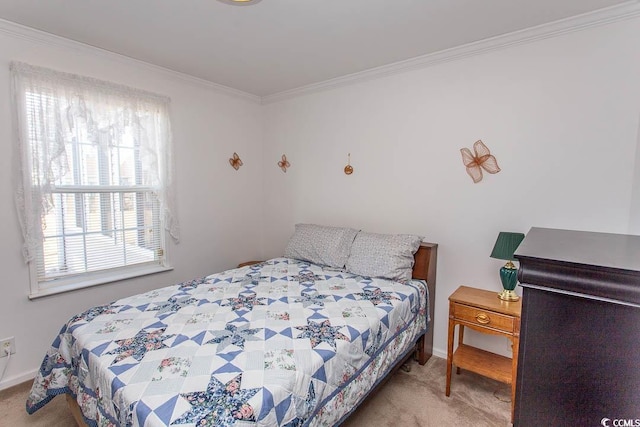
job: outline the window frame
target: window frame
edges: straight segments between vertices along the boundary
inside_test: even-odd
[[[155,263],[152,265],[136,265],[116,268],[109,270],[103,270],[95,272],[83,273],[76,275],[55,279],[48,281],[38,281],[38,277],[37,268],[34,262],[29,262],[30,276],[30,288],[29,299],[33,300],[38,298],[67,292],[120,281],[173,270],[172,266],[165,262],[163,266]],[[164,250],[164,259],[167,260],[168,252],[166,247]]]
[[[18,157],[14,163],[20,180],[16,186],[16,202],[25,241],[23,251],[29,272],[29,299],[32,299],[172,270],[167,235],[178,243],[179,227],[175,212],[175,195],[172,159],[169,108],[170,98],[86,77],[73,75],[26,64],[13,62],[11,68],[13,79],[14,110],[16,114],[16,136]],[[150,163],[160,180],[149,184],[121,182],[79,183],[48,182],[44,186],[32,172],[41,158],[33,150],[48,141],[39,137],[32,138],[41,123],[34,122],[28,99],[30,95],[29,82],[33,76],[45,78],[47,82],[54,80],[63,81],[62,85],[78,83],[80,91],[87,89],[86,96],[102,96],[105,90],[110,94],[116,93],[116,100],[101,104],[106,109],[118,108],[122,96],[124,108],[133,98],[133,114],[145,114],[150,105],[156,116],[150,116],[155,124],[151,135],[142,140],[143,144],[153,144],[156,162]],[[116,253],[120,253],[121,263],[115,257],[112,266],[98,262],[99,269],[92,270],[92,254],[85,245],[88,237],[100,232],[88,226],[87,219],[90,206],[86,200],[92,194],[107,194],[111,201],[106,208],[113,211],[109,218],[116,218],[112,213],[121,214],[107,230],[125,239],[114,242]],[[58,276],[55,270],[47,271],[46,250],[44,246],[46,239],[59,239],[63,242],[80,236],[83,243],[80,251],[76,252],[71,248],[70,256],[78,256],[85,267],[76,273],[65,273],[63,269]],[[133,226],[124,221],[122,202],[117,200],[127,193],[134,193],[136,216],[144,215],[146,208],[138,200],[153,197],[151,228],[154,232],[153,244],[146,247],[144,235],[131,244],[126,236],[131,231],[148,229],[146,221]],[[45,217],[50,209],[63,209],[53,214],[65,223],[74,222],[81,230],[67,235],[64,230],[55,230],[53,235],[46,236]],[[126,265],[128,245],[152,250],[153,259],[133,259],[134,264]],[[60,203],[74,203],[73,194],[80,195],[71,210],[64,209],[65,204],[45,210],[39,206],[46,200],[55,199]],[[87,165],[87,159],[82,159],[79,164],[76,159],[66,170],[73,175]],[[72,145],[72,150],[77,150],[75,137],[57,136],[57,141]],[[57,95],[54,89],[51,95],[64,104],[68,99],[65,94]],[[143,109],[137,109],[138,101],[145,102]],[[59,126],[59,122],[50,122],[52,127]],[[136,145],[142,141],[136,137]],[[71,195],[71,201],[63,199]],[[149,145],[143,145],[148,151]]]
[[[29,298],[32,299],[118,281],[172,270],[173,268],[168,261],[168,255],[166,235],[162,215],[160,215],[158,228],[161,254],[157,260],[132,265],[66,275],[43,280],[39,279],[38,263],[44,256],[42,247],[38,250],[37,258],[29,263],[30,277],[30,291]],[[71,193],[82,194],[90,194],[94,193],[111,194],[138,192],[152,192],[152,188],[140,186],[127,187],[117,186],[59,186],[52,189],[52,194],[67,194]]]

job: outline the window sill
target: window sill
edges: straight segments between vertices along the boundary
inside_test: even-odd
[[[114,282],[173,270],[173,267],[169,266],[151,265],[153,266],[143,266],[116,272],[96,274],[90,277],[78,278],[66,278],[39,285],[39,289],[31,291],[28,297],[31,300],[39,298],[86,288]]]

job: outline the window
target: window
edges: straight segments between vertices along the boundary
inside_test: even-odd
[[[25,259],[30,263],[31,279],[30,298],[168,269],[165,247],[165,229],[177,241],[178,229],[174,211],[168,106],[169,100],[161,96],[105,82],[13,62],[12,70],[18,127],[18,152],[22,156],[16,198],[23,228]]]

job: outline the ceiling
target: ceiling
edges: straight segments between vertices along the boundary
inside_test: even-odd
[[[378,67],[603,8],[630,2],[623,0],[303,0],[264,0],[252,6],[234,6],[211,0],[0,0],[0,18],[134,58],[262,97]]]

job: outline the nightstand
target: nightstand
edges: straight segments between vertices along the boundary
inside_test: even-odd
[[[512,389],[511,397],[512,401],[511,418],[513,422],[515,396],[522,301],[509,302],[499,299],[496,291],[490,291],[464,286],[460,286],[449,298],[449,316],[446,391],[446,396],[450,396],[452,365],[456,366],[458,375],[462,368],[510,385]],[[465,326],[482,333],[504,336],[511,340],[514,357],[510,358],[473,347],[463,343]],[[454,354],[454,334],[456,325],[459,325],[458,345]]]

